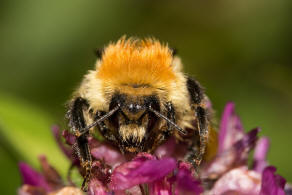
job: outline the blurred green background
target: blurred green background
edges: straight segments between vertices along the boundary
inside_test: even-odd
[[[291,56],[292,46],[291,42],[292,28],[292,0],[231,0],[153,1],[149,0],[129,1],[99,0],[94,1],[84,0],[65,0],[61,1],[29,0],[2,0],[0,10],[0,156],[0,194],[14,194],[20,182],[17,164],[20,160],[28,162],[38,168],[37,154],[46,154],[50,162],[64,175],[68,167],[68,163],[56,146],[49,130],[52,124],[59,124],[65,128],[65,103],[86,72],[93,67],[96,58],[93,53],[94,49],[116,40],[124,34],[137,37],[153,36],[176,48],[183,61],[187,73],[196,77],[206,89],[219,118],[226,101],[235,101],[238,114],[241,116],[246,131],[257,126],[262,128],[261,134],[270,137],[271,147],[268,158],[270,163],[277,166],[279,173],[292,182],[291,152],[292,142],[291,116],[292,112],[292,60]]]

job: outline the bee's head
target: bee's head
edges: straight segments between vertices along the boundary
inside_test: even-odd
[[[137,152],[144,151],[144,147],[152,141],[149,137],[157,133],[157,128],[161,126],[164,121],[162,122],[158,116],[154,113],[150,111],[150,108],[155,110],[159,112],[161,111],[160,103],[158,97],[154,95],[144,96],[133,96],[128,94],[124,94],[116,93],[112,98],[110,105],[110,110],[118,106],[119,110],[109,118],[108,122],[115,132],[116,138],[118,141],[120,149],[124,152]]]

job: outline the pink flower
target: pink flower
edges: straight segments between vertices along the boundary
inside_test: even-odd
[[[36,171],[27,164],[23,162],[19,162],[19,169],[22,177],[23,185],[19,190],[18,193],[20,195],[41,195],[46,194],[50,192],[56,191],[64,187],[64,184],[62,180],[60,175],[58,173],[53,167],[49,165],[45,156],[40,156],[39,159],[42,169],[42,173],[40,173]]]
[[[274,172],[277,170],[273,167],[267,167],[266,156],[269,146],[269,142],[267,138],[262,138],[257,141],[257,134],[260,129],[257,128],[247,133],[244,133],[239,117],[235,114],[233,102],[226,105],[220,125],[219,136],[219,143],[217,155],[211,162],[205,164],[201,173],[201,178],[209,182],[209,186],[205,190],[205,194],[244,194],[253,195],[262,194],[269,195],[271,194],[280,195],[284,192],[285,180]],[[247,162],[249,153],[255,146],[255,150],[253,162],[253,169],[249,169]]]
[[[182,160],[186,152],[185,145],[176,143],[174,138],[170,138],[166,143],[158,148],[154,154],[141,153],[129,160],[114,147],[89,136],[89,142],[93,161],[92,176],[89,183],[89,189],[88,194],[92,195],[115,194],[153,194],[168,195],[173,194],[177,195],[182,194],[204,194],[208,195],[219,194],[254,194],[267,195],[272,194],[281,195],[292,190],[289,185],[285,185],[286,181],[280,176],[274,173],[277,170],[266,162],[266,156],[269,146],[269,142],[267,138],[262,138],[258,140],[258,135],[259,129],[257,128],[245,133],[242,126],[239,118],[235,113],[233,103],[228,103],[224,111],[220,126],[218,141],[218,148],[216,156],[210,162],[204,162],[198,173],[196,173],[190,164]],[[42,173],[37,172],[24,163],[20,163],[19,167],[23,178],[23,185],[19,190],[19,194],[23,195],[46,194],[69,194],[73,191],[77,194],[82,192],[70,181],[73,187],[66,186],[54,168],[49,165],[44,157],[41,157]],[[63,137],[65,138],[66,144],[61,140],[61,134],[58,127],[54,126],[53,132],[60,147],[64,153],[79,170],[82,173],[78,160],[73,157],[71,146],[75,141],[75,137],[67,131],[63,131]],[[247,163],[249,152],[255,148],[252,169],[249,169]]]

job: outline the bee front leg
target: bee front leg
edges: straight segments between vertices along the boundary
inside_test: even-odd
[[[84,176],[83,174],[84,180],[82,184],[82,189],[83,191],[87,191],[88,187],[88,184],[91,176],[92,162],[92,158],[91,156],[87,138],[87,135],[83,135],[78,137],[76,142],[73,146],[73,148],[79,159],[81,167],[84,169]]]
[[[69,119],[69,127],[70,125],[72,131],[75,135],[77,139],[73,146],[73,149],[77,156],[80,162],[80,166],[82,167],[84,171],[83,175],[84,179],[82,186],[82,191],[87,191],[88,187],[88,183],[90,179],[91,175],[92,162],[92,158],[90,153],[90,149],[88,143],[88,137],[89,133],[85,133],[81,130],[86,127],[86,123],[85,121],[83,112],[88,110],[89,106],[87,101],[81,97],[77,97],[77,98],[73,100],[70,106],[69,110],[67,114],[67,118]]]

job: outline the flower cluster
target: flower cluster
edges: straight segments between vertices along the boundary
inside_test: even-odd
[[[134,195],[155,194],[168,195],[191,194],[220,195],[235,194],[254,195],[258,194],[263,195],[282,195],[291,193],[291,188],[286,183],[284,178],[276,174],[276,168],[267,164],[266,157],[269,145],[269,140],[265,137],[258,139],[258,128],[245,133],[243,129],[239,118],[235,113],[233,103],[228,103],[225,108],[220,125],[218,136],[218,144],[217,153],[213,159],[203,163],[198,173],[194,171],[190,163],[181,160],[185,150],[184,145],[177,144],[174,138],[170,138],[166,143],[158,148],[154,154],[140,153],[132,159],[128,160],[115,148],[92,137],[89,137],[89,143],[92,156],[94,160],[93,163],[92,176],[89,183],[89,189],[88,194],[93,195],[118,194],[130,194]],[[18,195],[37,195],[56,194],[60,195],[75,194],[84,194],[75,185],[71,180],[63,181],[58,173],[53,167],[49,165],[45,157],[39,157],[42,168],[42,173],[35,171],[28,165],[23,162],[19,164],[20,170],[23,180],[23,185],[18,191]],[[58,127],[54,127],[53,132],[60,147],[64,153],[72,163],[82,173],[78,160],[72,156],[72,150],[70,146],[75,142],[75,137],[67,131],[63,131],[63,136],[66,141],[66,145],[62,140]],[[251,167],[248,165],[248,157],[251,150],[255,149]]]

